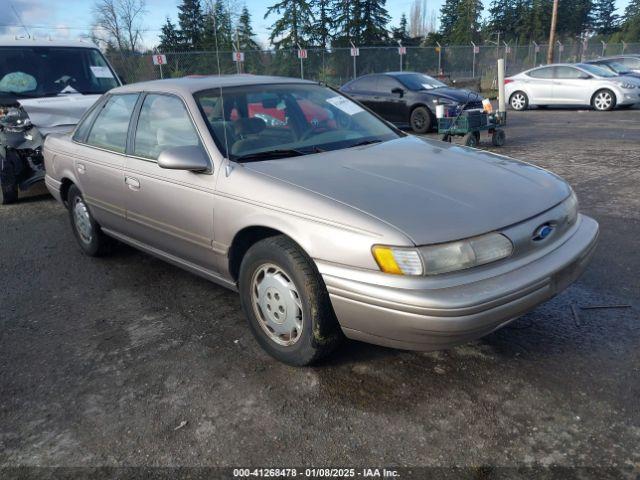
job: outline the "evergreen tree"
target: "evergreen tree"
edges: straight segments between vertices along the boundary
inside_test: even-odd
[[[166,23],[162,26],[161,33],[159,37],[160,42],[158,47],[161,52],[175,52],[181,50],[180,34],[171,21],[167,16]]]
[[[489,16],[487,23],[483,29],[490,35],[500,34],[500,38],[506,40],[518,37],[520,32],[518,32],[519,8],[522,2],[517,2],[513,0],[493,0],[488,10]]]
[[[329,45],[334,27],[334,22],[332,17],[331,0],[310,0],[310,5],[316,19],[316,24],[313,29],[312,38],[312,42],[322,47],[327,47]]]
[[[182,0],[182,4],[178,6],[179,14],[178,14],[180,29],[181,40],[184,47],[189,50],[193,50],[201,48],[202,44],[202,39],[204,27],[204,18],[199,0]]]
[[[480,29],[480,17],[483,7],[480,0],[460,0],[457,7],[455,22],[451,28],[451,32],[448,37],[448,42],[455,45],[463,45],[468,44],[472,41],[478,41]]]
[[[280,15],[271,27],[270,42],[278,48],[294,47],[298,44],[304,45],[313,32],[313,23],[314,17],[310,6],[307,0],[280,0],[279,2],[269,7],[264,17],[265,19],[273,14]]]
[[[407,41],[409,39],[408,28],[408,23],[407,18],[405,12],[401,16],[400,21],[398,27],[392,27],[392,38],[397,41],[399,40],[403,42]]]
[[[616,11],[615,0],[595,0],[593,7],[593,27],[597,34],[610,34],[617,30],[619,17],[615,12]]]
[[[387,39],[388,33],[387,28],[390,18],[388,12],[385,7],[386,0],[361,0],[360,16],[361,15],[360,31],[357,37],[360,44],[365,45],[372,45],[384,43]]]
[[[571,38],[581,37],[590,30],[593,22],[592,13],[592,4],[591,0],[568,0],[559,2],[557,31],[559,36],[563,36]]]
[[[458,12],[459,6],[462,0],[446,0],[441,8],[440,23],[440,32],[444,41],[448,41],[458,20]]]
[[[254,39],[255,34],[251,25],[251,17],[248,8],[244,6],[238,21],[237,30],[240,50],[259,50],[260,48],[256,41]]]
[[[219,51],[233,51],[232,43],[233,39],[233,35],[231,21],[231,16],[224,0],[216,0],[207,12],[204,19],[203,34],[203,47],[208,50],[212,50],[216,48],[216,43]]]

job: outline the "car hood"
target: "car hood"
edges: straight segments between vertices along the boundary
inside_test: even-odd
[[[58,132],[66,130],[71,130],[78,122],[83,115],[100,97],[100,95],[92,95],[72,94],[70,95],[17,100],[27,113],[32,123],[44,134],[54,131]]]
[[[436,98],[441,98],[453,101],[459,103],[463,103],[469,101],[482,100],[482,96],[479,94],[466,89],[460,89],[445,87],[428,90],[421,90],[420,93],[426,93]]]
[[[410,136],[374,145],[292,158],[250,163],[244,164],[247,168],[324,196],[368,214],[400,230],[417,245],[431,244],[471,237],[506,227],[534,216],[556,205],[570,195],[570,187],[556,175],[534,166],[497,155],[441,142],[424,140]]]

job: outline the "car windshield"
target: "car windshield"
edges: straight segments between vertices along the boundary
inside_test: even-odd
[[[302,84],[288,83],[219,88],[198,92],[194,96],[199,105],[217,145],[225,156],[236,161],[253,161],[302,155],[346,148],[398,138],[401,134],[348,98],[326,87],[315,84]]]
[[[430,90],[432,89],[446,87],[447,85],[427,75],[419,73],[409,73],[405,74],[398,74],[397,79],[402,82],[405,86],[411,90]]]
[[[8,94],[20,98],[41,97],[72,94],[101,94],[117,86],[118,82],[103,56],[97,49],[89,48],[20,46],[0,47],[0,93]]]
[[[607,62],[605,65],[609,67],[610,69],[619,74],[629,73],[629,68],[624,65],[620,63],[616,62]],[[596,65],[600,67],[600,64]]]
[[[618,76],[617,74],[595,65],[587,64],[577,64],[577,66],[586,71],[590,73],[599,77],[609,78]]]

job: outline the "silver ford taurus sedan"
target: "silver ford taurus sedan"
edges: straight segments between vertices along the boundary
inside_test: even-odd
[[[512,159],[472,149],[405,135],[341,93],[313,82],[274,77],[230,76],[191,78],[140,83],[110,90],[85,116],[71,135],[48,137],[45,144],[46,183],[52,194],[68,208],[72,227],[81,249],[90,256],[105,254],[115,238],[238,292],[251,329],[260,345],[275,358],[292,365],[310,364],[330,352],[343,337],[404,349],[425,350],[439,349],[477,338],[503,326],[564,289],[584,270],[595,248],[599,227],[593,219],[578,213],[577,198],[568,184],[550,172]]]

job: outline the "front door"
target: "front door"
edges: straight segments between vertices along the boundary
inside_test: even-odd
[[[587,92],[589,80],[589,75],[575,68],[568,66],[555,66],[554,73],[553,96],[557,104],[584,104],[588,102],[590,92]]]
[[[124,168],[125,197],[127,220],[134,239],[168,254],[208,270],[216,270],[213,251],[214,179],[213,175],[188,171],[163,169],[157,165],[157,157],[164,149],[180,146],[199,146],[203,148],[196,129],[182,100],[178,96],[162,94],[148,94],[142,104],[130,151],[131,155],[126,157]]]

